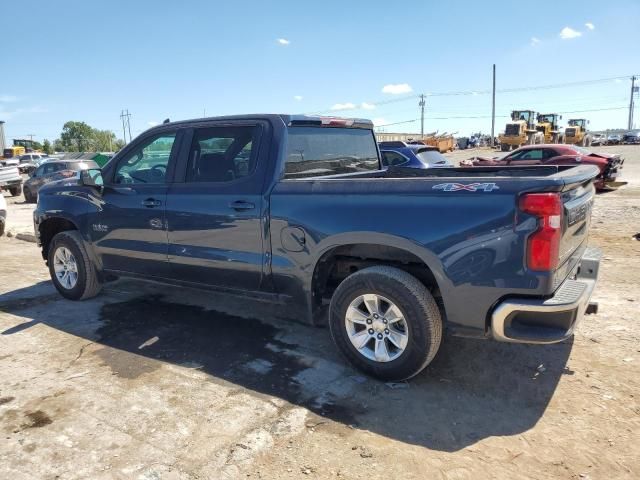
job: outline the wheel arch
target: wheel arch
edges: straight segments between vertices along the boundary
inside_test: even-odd
[[[38,227],[39,232],[39,241],[41,246],[43,259],[47,260],[50,243],[54,236],[60,232],[74,230],[79,231],[78,225],[70,219],[63,217],[50,217],[41,222]]]
[[[339,235],[324,240],[317,250],[313,265],[313,271],[307,287],[311,317],[316,325],[324,322],[325,306],[322,301],[332,293],[339,282],[355,271],[374,265],[390,265],[406,271],[414,276],[439,298],[439,304],[443,318],[446,318],[444,303],[440,298],[448,283],[440,261],[432,252],[409,240],[391,235],[374,232],[363,232]]]

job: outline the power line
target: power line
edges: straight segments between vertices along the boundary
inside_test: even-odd
[[[424,117],[428,120],[441,120],[464,119],[482,119],[491,118],[491,115],[475,115],[471,116],[455,116],[433,117]],[[600,111],[619,110],[629,108],[626,106],[621,107],[614,107],[597,109],[579,110],[556,112],[560,114],[577,113],[583,113]],[[407,120],[386,124],[376,126],[376,128],[396,125],[416,122],[420,120],[420,118],[414,118],[416,119]],[[496,118],[510,118],[510,115],[496,115]]]
[[[616,76],[596,79],[576,81],[534,86],[529,86],[499,89],[495,93],[513,93],[529,91],[534,91],[590,85],[626,79],[630,77],[626,75],[624,76]],[[425,94],[426,97],[436,97],[481,95],[492,94],[492,89],[490,90],[470,90],[458,91],[430,92]],[[420,95],[415,94],[399,98],[383,100],[371,102],[366,102],[376,106],[418,99]],[[350,108],[340,109],[340,111],[347,111],[360,110],[361,108],[354,105],[354,108]],[[324,111],[309,113],[312,114],[318,114],[337,111],[329,109]]]

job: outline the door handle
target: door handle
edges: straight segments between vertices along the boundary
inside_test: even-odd
[[[140,205],[150,208],[157,207],[161,205],[162,203],[161,201],[151,198],[150,198],[143,200]]]
[[[255,208],[255,204],[245,201],[233,201],[229,206],[233,209],[237,211],[244,211],[251,210]]]

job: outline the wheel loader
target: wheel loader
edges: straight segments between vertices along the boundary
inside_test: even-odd
[[[559,122],[562,118],[561,114],[551,113],[549,114],[539,114],[537,117],[537,121],[536,130],[544,135],[544,143],[551,144],[563,143],[563,133],[560,131]]]
[[[569,119],[567,128],[565,130],[565,143],[583,146],[590,146],[592,142],[592,136],[586,130],[589,121],[585,119]]]
[[[536,112],[527,110],[522,111],[512,111],[511,116],[511,122],[507,123],[504,134],[499,135],[499,139],[501,151],[506,151],[517,148],[526,144],[536,144],[543,143],[544,136],[535,129]]]

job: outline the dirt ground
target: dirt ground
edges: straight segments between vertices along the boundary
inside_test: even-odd
[[[599,314],[587,316],[570,341],[550,346],[515,345],[447,337],[434,363],[409,383],[386,384],[365,377],[344,364],[330,341],[328,331],[285,322],[277,309],[219,295],[126,280],[109,283],[99,297],[85,302],[68,302],[56,294],[35,244],[14,238],[0,237],[0,478],[11,479],[287,479],[291,478],[388,479],[512,479],[528,478],[640,479],[640,242],[633,237],[640,232],[640,147],[598,147],[594,150],[623,152],[626,161],[621,180],[630,182],[619,190],[597,195],[590,243],[604,248],[600,280],[593,298],[600,303]],[[32,207],[9,197],[8,229],[29,231]],[[451,154],[456,161],[469,156],[469,151]]]

